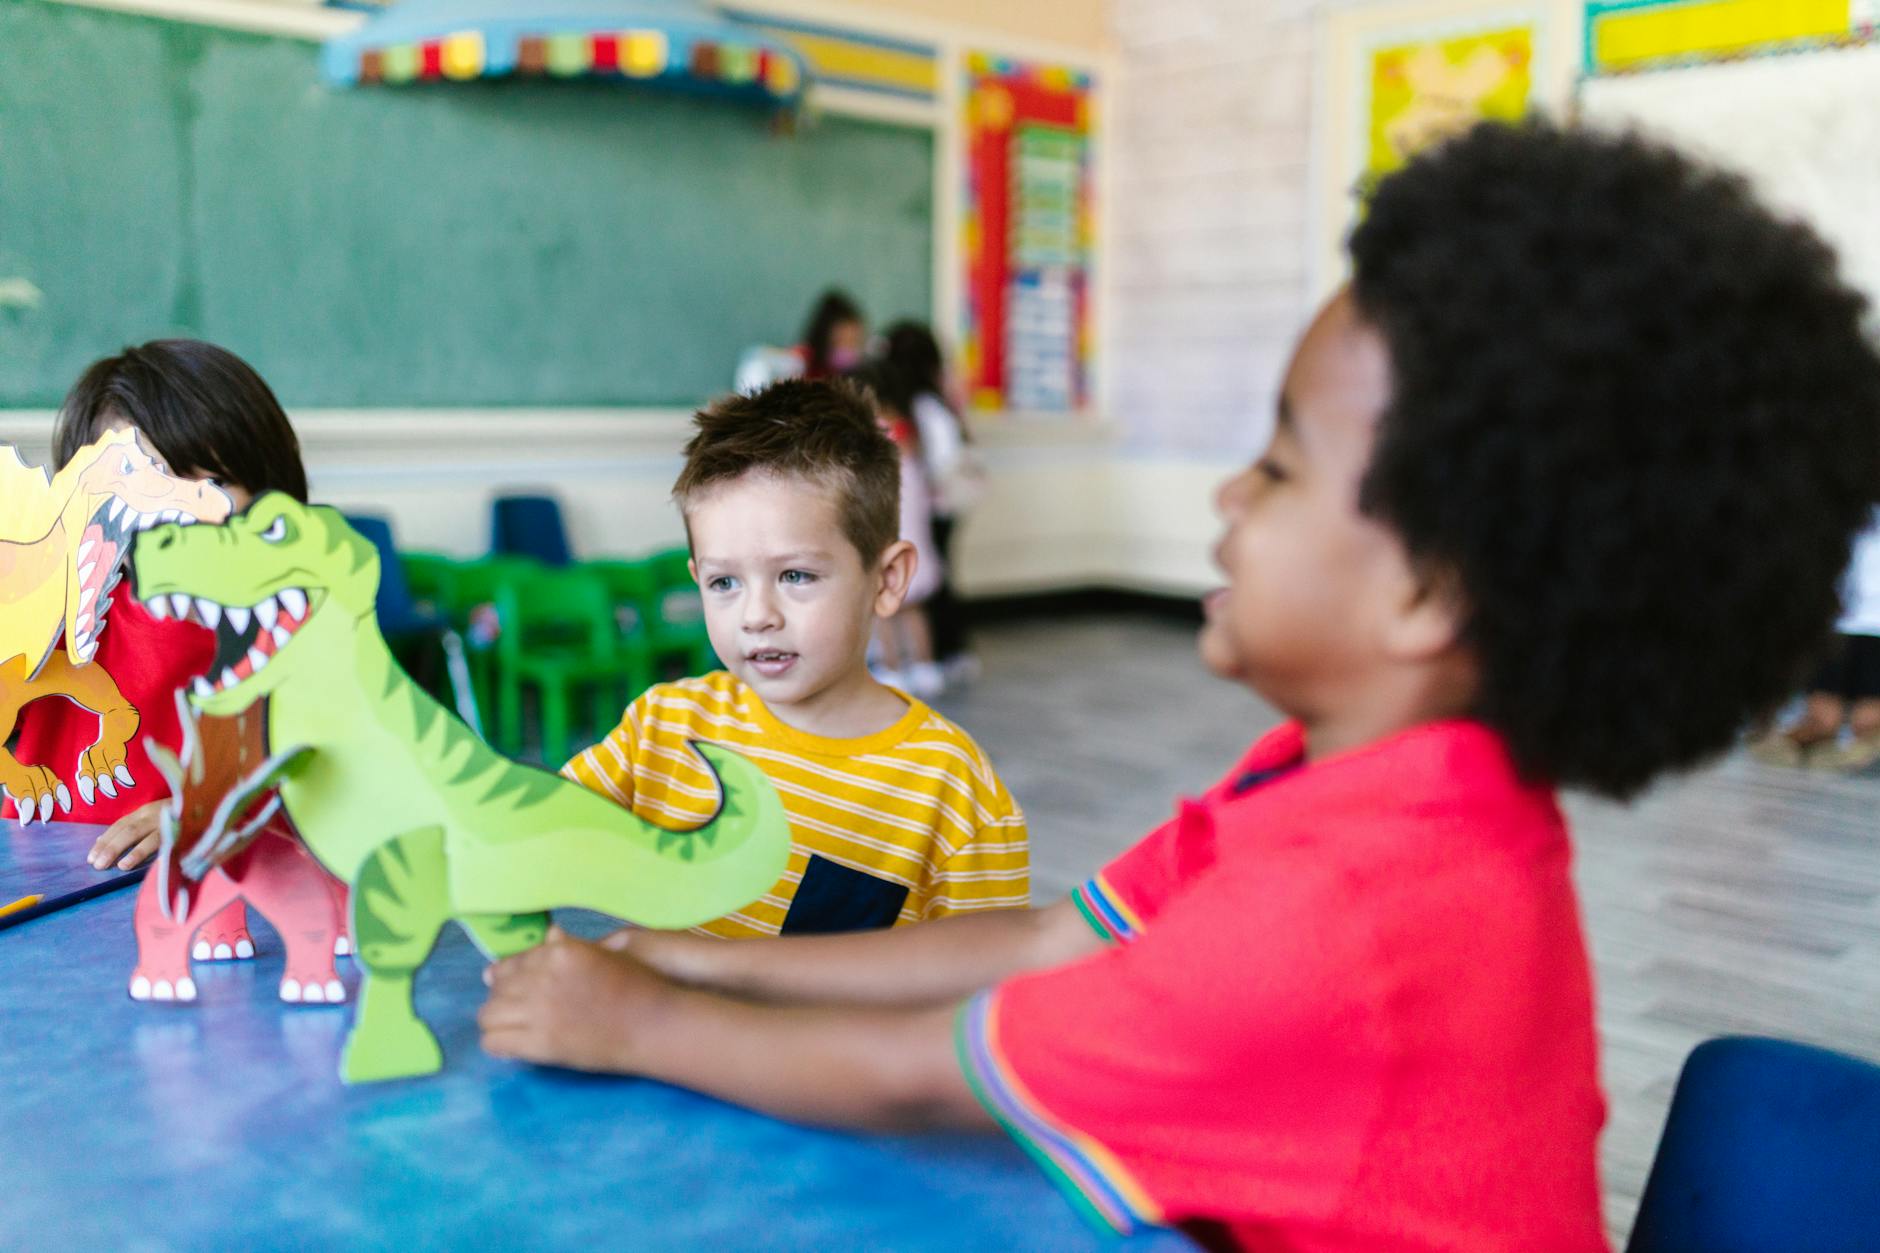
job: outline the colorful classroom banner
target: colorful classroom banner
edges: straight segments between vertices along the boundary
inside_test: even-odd
[[[808,76],[799,52],[762,30],[725,19],[702,6],[647,11],[613,0],[583,0],[548,10],[506,6],[493,0],[406,0],[379,11],[357,28],[328,40],[321,53],[324,76],[334,85],[384,84],[393,85],[515,76],[631,80],[730,97],[773,107],[790,108],[800,101]]]
[[[1586,5],[1584,62],[1586,73],[1596,75],[1712,62],[1872,41],[1880,5],[1873,0],[1595,0]]]
[[[935,46],[846,28],[779,18],[772,14],[730,8],[720,10],[726,17],[755,29],[793,48],[806,62],[815,81],[823,85],[924,102],[936,100],[939,83],[939,52]]]
[[[1083,409],[1089,403],[1093,336],[1092,305],[1093,280],[1092,79],[1085,72],[969,52],[966,61],[965,109],[966,181],[962,249],[966,270],[962,362],[974,407],[1057,414]]]

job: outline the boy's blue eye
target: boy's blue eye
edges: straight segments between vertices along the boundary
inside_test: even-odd
[[[790,585],[803,585],[813,582],[816,576],[807,571],[797,570],[786,570],[780,577],[781,581]]]
[[[725,592],[730,590],[735,583],[735,579],[730,576],[718,576],[707,583],[707,589],[716,592]]]

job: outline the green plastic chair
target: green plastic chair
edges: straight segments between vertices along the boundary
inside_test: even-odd
[[[648,607],[649,629],[656,658],[677,661],[687,675],[700,675],[719,668],[720,662],[710,642],[706,627],[701,593],[689,570],[690,553],[685,547],[659,551],[643,560],[651,570],[657,597]]]
[[[521,754],[523,697],[530,686],[539,692],[542,760],[557,767],[570,751],[572,700],[578,688],[591,691],[596,727],[610,725],[617,715],[623,686],[634,696],[652,683],[651,659],[643,639],[621,636],[605,583],[590,570],[578,568],[540,573],[499,586],[496,601],[501,630],[496,642],[498,693],[499,748],[513,756]]]
[[[531,560],[511,556],[495,555],[431,568],[438,577],[439,609],[462,638],[472,691],[487,736],[493,725],[492,715],[497,709],[496,649],[499,618],[495,606],[501,588],[536,576],[543,568]]]
[[[454,559],[442,554],[406,551],[399,553],[412,599],[417,608],[447,618],[451,617],[446,590],[459,563]]]

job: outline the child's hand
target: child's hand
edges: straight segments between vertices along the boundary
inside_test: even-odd
[[[149,802],[125,815],[109,826],[96,840],[86,860],[95,869],[131,869],[147,860],[157,852],[160,842],[160,814],[167,800]]]
[[[673,990],[666,980],[625,952],[612,952],[551,927],[547,939],[538,947],[492,964],[484,974],[490,993],[478,1016],[482,1045],[490,1055],[590,1071],[633,1072],[633,1042]]]

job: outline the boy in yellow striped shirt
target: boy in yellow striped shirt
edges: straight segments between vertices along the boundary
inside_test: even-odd
[[[710,818],[719,800],[713,781],[688,743],[701,740],[732,748],[759,764],[777,787],[790,820],[794,848],[783,878],[758,901],[699,930],[726,937],[850,931],[1029,903],[1028,844],[1023,815],[972,738],[943,716],[873,679],[865,660],[873,624],[898,610],[916,571],[915,547],[899,538],[899,459],[866,398],[844,384],[793,380],[713,404],[698,414],[673,495],[684,516],[711,641],[726,668],[704,677],[657,685],[633,701],[610,736],[566,764],[563,774],[664,826],[695,826]]]

